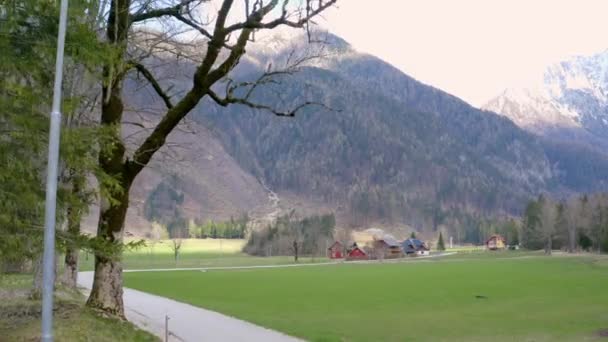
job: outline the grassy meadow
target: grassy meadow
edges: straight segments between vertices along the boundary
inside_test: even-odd
[[[600,341],[599,331],[608,328],[608,258],[596,256],[575,257],[561,256],[546,257],[533,253],[514,252],[482,253],[459,254],[443,258],[380,264],[344,264],[308,267],[246,270],[185,271],[125,273],[126,286],[210,309],[313,341]]]
[[[186,268],[209,267],[220,267],[266,265],[277,265],[293,263],[293,257],[289,256],[253,257],[241,252],[246,240],[242,239],[184,239],[177,261],[175,260],[171,240],[146,241],[146,246],[133,250],[126,251],[123,255],[123,261],[124,269]],[[94,269],[94,255],[82,252],[80,258],[80,271],[89,271]],[[320,258],[303,257],[301,262],[322,262],[328,259],[324,257]]]

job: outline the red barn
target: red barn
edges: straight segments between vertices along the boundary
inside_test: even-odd
[[[333,245],[328,248],[328,257],[331,259],[339,259],[344,258],[344,247],[340,242],[336,241]]]
[[[348,252],[346,258],[348,260],[365,260],[369,259],[367,253],[362,249],[355,245]]]

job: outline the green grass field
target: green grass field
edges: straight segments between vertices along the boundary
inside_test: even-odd
[[[287,256],[261,257],[253,257],[241,252],[242,248],[246,241],[237,239],[184,239],[177,262],[175,260],[170,240],[162,240],[155,243],[146,242],[146,246],[135,250],[126,251],[123,256],[123,264],[125,269],[183,268],[238,266],[269,265],[289,264],[293,262],[293,257]],[[80,258],[80,271],[92,271],[94,267],[94,256],[83,252]],[[328,260],[324,258],[315,258],[305,257],[301,260],[308,262],[322,262]]]
[[[211,309],[296,336],[315,341],[600,341],[598,332],[608,327],[608,259],[599,257],[545,257],[535,254],[516,252],[470,253],[438,259],[388,264],[347,264],[292,268],[196,272],[186,271],[132,273],[125,274],[126,286]]]

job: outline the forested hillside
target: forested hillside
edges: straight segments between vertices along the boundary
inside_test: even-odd
[[[205,113],[197,119],[209,122],[231,155],[247,170],[265,179],[273,189],[296,192],[306,196],[323,198],[329,205],[347,207],[349,222],[355,226],[365,226],[372,223],[409,224],[419,229],[432,229],[443,223],[470,226],[470,218],[520,213],[527,198],[544,191],[561,193],[605,187],[604,175],[608,175],[608,164],[599,156],[583,149],[561,146],[549,141],[541,141],[520,129],[506,118],[474,108],[454,96],[418,82],[377,58],[342,47],[341,54],[315,66],[304,68],[295,78],[282,80],[280,84],[257,92],[257,99],[262,102],[272,101],[274,92],[281,91],[283,98],[293,102],[314,99],[328,105],[332,110],[315,106],[293,118],[276,118],[269,114],[238,106]],[[585,179],[577,169],[582,165],[591,167]],[[346,44],[334,37],[338,44]]]
[[[519,128],[507,118],[474,108],[458,98],[417,81],[377,58],[357,52],[341,39],[330,35],[330,57],[302,64],[296,74],[276,75],[272,81],[252,91],[252,101],[285,110],[307,101],[318,103],[307,107],[294,117],[280,118],[270,113],[235,104],[227,108],[214,105],[207,99],[193,117],[194,121],[213,134],[243,170],[266,184],[272,190],[319,202],[328,210],[336,212],[340,224],[355,227],[411,225],[418,230],[434,230],[443,225],[456,231],[459,236],[478,236],[477,227],[487,218],[520,214],[527,200],[543,192],[563,194],[605,187],[608,164],[602,157],[575,146],[563,146],[549,140],[541,140]],[[279,64],[292,57],[289,47],[295,44],[282,41],[274,45],[259,43],[237,70],[237,81],[256,80],[269,63]],[[182,61],[178,67],[164,62],[164,74],[176,75],[190,66]],[[178,90],[188,85],[178,75],[168,81]],[[581,165],[585,166],[585,173],[578,172]],[[215,191],[213,185],[204,191]]]

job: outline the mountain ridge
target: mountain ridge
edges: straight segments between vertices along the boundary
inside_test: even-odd
[[[234,160],[230,169],[253,180],[245,189],[265,189],[291,200],[280,205],[282,211],[305,207],[309,211],[335,211],[340,225],[364,228],[377,225],[390,227],[407,226],[420,231],[447,230],[455,235],[475,239],[474,226],[485,217],[500,217],[516,215],[521,212],[527,200],[544,191],[557,194],[585,191],[594,186],[599,189],[607,185],[596,180],[607,174],[608,163],[588,164],[597,171],[588,179],[576,173],[576,163],[571,158],[587,151],[569,146],[569,153],[552,141],[524,131],[509,119],[490,111],[479,110],[453,95],[418,81],[378,58],[355,50],[341,38],[326,33],[327,39],[339,45],[320,50],[303,51],[300,57],[321,52],[328,54],[324,60],[308,60],[300,66],[300,72],[287,77],[279,76],[274,83],[255,89],[252,100],[284,108],[292,108],[299,103],[313,99],[339,111],[316,107],[307,108],[292,118],[281,118],[240,105],[222,108],[205,98],[189,116],[190,120],[204,129],[209,143],[217,142],[228,160]],[[234,79],[254,80],[271,65],[276,66],[293,57],[290,47],[306,44],[301,36],[294,41],[280,41],[270,49],[258,49],[254,43],[241,63],[234,71]],[[179,95],[192,81],[186,76],[193,67],[188,61],[149,60],[150,67],[164,76],[161,83]],[[194,198],[207,198],[214,193],[239,192],[238,186],[218,187],[210,180],[207,189],[184,176],[182,187],[198,193]],[[251,190],[254,195],[236,210],[252,211],[251,206],[268,200],[266,191]],[[162,106],[159,99],[133,97],[130,101]],[[189,201],[190,206],[204,207],[210,203]],[[195,219],[218,219],[211,214],[202,214]],[[137,197],[145,202],[148,195],[144,191]],[[190,172],[204,172],[195,168]]]

